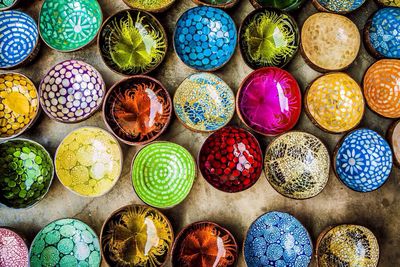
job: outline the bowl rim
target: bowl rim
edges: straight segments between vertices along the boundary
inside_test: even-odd
[[[227,3],[215,4],[208,3],[204,1],[198,0],[192,0],[194,3],[200,6],[206,6],[219,8],[224,9],[229,9],[235,6],[240,1],[238,0],[231,0],[228,2]]]
[[[292,12],[299,9],[303,4],[304,4],[305,0],[301,0],[300,3],[295,4],[297,5],[290,5],[287,7],[280,9],[283,11],[288,12]],[[255,9],[263,8],[263,6],[259,4],[257,0],[249,0],[252,5]],[[266,7],[268,8],[267,5]]]
[[[393,141],[393,135],[396,128],[400,126],[400,120],[396,120],[390,125],[388,130],[387,133],[387,140],[392,150],[393,158],[393,163],[398,167],[400,167],[400,154],[399,157],[396,157],[396,154],[394,150]]]
[[[12,4],[3,8],[0,8],[0,11],[4,11],[9,10],[15,7],[19,4],[20,0],[14,0]]]
[[[171,0],[171,2],[169,4],[165,5],[162,7],[155,9],[143,9],[136,7],[132,6],[134,5],[129,4],[129,0],[123,0],[123,1],[128,7],[132,9],[136,9],[148,12],[155,13],[160,13],[164,12],[170,8],[176,1],[177,0]]]
[[[23,243],[22,241],[25,251],[24,256],[26,256],[28,267],[29,265],[30,259],[29,250],[30,250],[28,241],[24,235],[22,234],[16,229],[12,227],[4,226],[0,226],[0,230],[4,229],[2,230],[8,231],[16,235],[19,239],[23,241]]]
[[[314,7],[320,12],[328,12],[330,13],[343,15],[351,13],[362,7],[362,6],[368,1],[364,0],[363,1],[359,6],[354,9],[350,10],[340,10],[338,11],[332,10],[327,7],[326,7],[322,4],[321,4],[319,0],[313,0],[311,1]]]

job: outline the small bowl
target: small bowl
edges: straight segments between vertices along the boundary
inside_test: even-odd
[[[14,8],[19,4],[20,0],[10,0],[6,1],[1,1],[0,6],[0,11],[3,11]]]
[[[373,130],[364,128],[355,130],[346,135],[338,144],[334,152],[333,164],[336,175],[346,186],[355,191],[364,193],[373,191],[381,187],[389,177],[392,167],[392,152],[386,140]]]
[[[322,12],[329,12],[339,14],[346,14],[354,11],[362,6],[366,1],[367,0],[349,0],[345,1],[325,0],[312,0],[312,3],[316,9]]]
[[[282,69],[274,67],[265,67],[254,71],[245,78],[240,87],[237,94],[236,105],[237,113],[244,124],[253,130],[265,136],[273,136],[281,134],[290,130],[296,125],[301,113],[301,108],[302,104],[300,88],[295,78],[288,72]]]
[[[388,140],[391,146],[393,152],[393,156],[395,164],[399,167],[400,167],[400,121],[395,121],[390,127],[388,131]]]
[[[321,12],[311,15],[304,23],[301,32],[301,49],[302,55],[308,65],[316,70],[320,72],[335,71],[343,70],[349,67],[357,57],[361,43],[360,33],[357,27],[351,20],[344,16],[335,14]]]
[[[228,9],[233,7],[240,1],[238,0],[199,0],[191,0],[198,5],[215,7],[217,8]]]
[[[231,89],[222,79],[215,75],[210,73],[195,73],[186,78],[175,91],[173,102],[176,116],[185,127],[196,132],[213,132],[225,126],[233,117],[235,110],[235,96]]]
[[[133,187],[136,193],[141,200],[148,205],[158,208],[171,208],[181,203],[187,197],[190,192],[197,175],[197,170],[196,163],[190,152],[180,145],[170,142],[159,141],[161,142],[154,142],[145,146],[138,151],[132,161],[132,181]]]
[[[231,17],[224,11],[217,8],[205,6],[198,6],[190,9],[183,13],[177,22],[174,34],[174,48],[176,53],[183,63],[192,68],[199,71],[213,71],[222,67],[230,60],[234,53],[237,41],[237,33],[235,24]]]
[[[1,245],[0,262],[2,267],[12,267],[16,266],[21,267],[29,267],[29,249],[26,243],[25,238],[20,235],[16,232],[10,228],[0,227],[0,247]]]
[[[272,66],[277,67],[283,67],[290,62],[297,52],[300,43],[298,26],[294,19],[287,13],[278,9],[272,8],[265,8],[261,9],[257,9],[250,13],[244,20],[239,31],[239,41],[241,54],[246,64],[253,69]]]
[[[215,188],[225,192],[233,193],[242,191],[248,189],[256,183],[262,172],[262,152],[259,144],[257,140],[250,132],[238,127],[227,126],[210,135],[203,144],[198,156],[198,163],[202,176]]]
[[[262,215],[254,221],[248,230],[244,243],[244,247],[243,252],[245,260],[247,266],[309,266],[313,251],[312,241],[306,228],[294,217],[287,213],[275,211],[271,211]]]
[[[57,121],[65,123],[76,123],[87,119],[95,113],[101,106],[106,90],[105,83],[100,73],[92,66],[84,62],[75,60],[66,60],[55,65],[49,70],[42,80],[39,87],[40,101],[41,107],[50,118]]]
[[[116,183],[121,175],[123,158],[122,151],[118,142],[113,136],[103,129],[95,127],[83,127],[73,131],[65,137],[58,147],[55,156],[55,166],[57,176],[62,184],[69,190],[78,195],[88,197],[99,197],[109,192]]]
[[[28,64],[36,57],[40,47],[40,41],[38,29],[36,22],[28,14],[14,10],[2,11],[0,14],[0,69],[14,69],[22,67]]]
[[[155,1],[141,0],[123,0],[126,5],[133,9],[143,10],[145,11],[157,13],[163,12],[170,8],[170,7],[174,4],[175,0],[159,0]]]
[[[153,208],[142,205],[129,205],[119,209],[111,214],[104,223],[101,232],[101,245],[103,258],[108,266],[151,266],[156,267],[163,266],[167,263],[174,239],[173,229],[167,217],[159,211]]]
[[[361,88],[355,80],[351,78],[348,74],[340,72],[330,73],[319,77],[310,84],[306,91],[304,99],[306,113],[312,122],[321,129],[327,132],[335,134],[349,131],[357,127],[362,120],[365,110],[365,104]]]
[[[178,235],[174,243],[172,251],[172,265],[176,267],[184,267],[188,266],[195,267],[208,267],[215,266],[234,267],[238,257],[238,246],[234,237],[227,229],[215,223],[207,221],[199,221],[191,224],[185,227]]]
[[[72,52],[80,49],[91,43],[95,38],[100,29],[103,18],[101,8],[97,0],[75,0],[71,1],[65,0],[45,0],[41,8],[39,16],[39,28],[40,34],[44,42],[52,49],[62,52]]]
[[[77,219],[69,218],[55,220],[47,225],[37,234],[32,243],[30,249],[30,267],[55,266],[82,266],[99,267],[101,262],[101,256],[99,240],[95,232],[85,223]]]
[[[293,11],[301,7],[305,0],[293,0],[285,1],[265,0],[250,0],[251,4],[257,9],[262,8],[276,8],[287,12],[289,11]]]
[[[98,45],[102,59],[107,66],[112,70],[120,74],[128,76],[148,73],[158,67],[165,57],[167,51],[168,43],[166,34],[164,28],[156,18],[148,12],[130,9],[118,12],[110,17],[103,23],[98,39]]]

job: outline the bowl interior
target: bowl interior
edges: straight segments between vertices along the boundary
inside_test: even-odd
[[[125,3],[130,7],[136,9],[145,10],[151,12],[157,12],[162,11],[166,9],[173,4],[175,0],[159,0],[155,1],[141,0],[124,0]]]
[[[0,242],[1,246],[0,263],[4,266],[29,266],[29,253],[28,248],[23,238],[15,232],[10,229],[6,228],[0,228]]]

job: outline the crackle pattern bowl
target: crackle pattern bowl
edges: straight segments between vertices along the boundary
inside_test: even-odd
[[[393,155],[394,160],[398,167],[399,166],[400,168],[400,121],[395,121],[391,126],[389,129],[388,134],[388,139],[390,144],[391,144]]]
[[[359,8],[364,4],[366,0],[313,0],[312,2],[315,7],[320,11],[325,12],[329,12],[341,14],[344,14],[352,12]]]
[[[175,0],[123,0],[127,6],[128,5],[131,8],[136,9],[157,13],[166,11],[169,8],[174,4]]]
[[[218,8],[226,9],[231,8],[236,5],[239,1],[240,0],[191,0],[195,3],[199,5],[210,6]]]
[[[0,266],[5,267],[29,267],[29,249],[23,237],[13,230],[8,228],[0,227]]]
[[[292,11],[298,9],[304,2],[304,0],[284,0],[280,1],[270,0],[250,0],[251,3],[256,9],[261,8],[276,8],[285,11]]]

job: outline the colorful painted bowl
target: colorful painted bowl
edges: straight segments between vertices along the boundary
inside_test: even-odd
[[[29,267],[29,249],[26,243],[24,238],[14,231],[8,228],[0,227],[0,266],[5,267]]]
[[[281,67],[285,66],[295,55],[299,46],[299,30],[296,22],[290,15],[283,11],[277,9],[266,8],[254,10],[246,17],[241,26],[239,32],[239,40],[241,55],[248,66],[254,69],[270,66]]]
[[[323,130],[332,133],[340,133],[349,131],[355,128],[361,121],[363,117],[365,109],[365,104],[361,88],[355,80],[345,73],[338,72],[336,73],[331,73],[321,76],[312,82],[308,88],[305,95],[305,109],[308,116],[313,123]]]
[[[392,148],[394,161],[396,164],[396,165],[400,167],[400,121],[395,121],[391,126],[389,129],[388,133],[388,137],[389,143],[390,143]]]
[[[66,218],[53,221],[42,229],[36,236],[31,245],[30,252],[30,266],[33,267],[56,266],[65,267],[80,266],[99,267],[101,262],[101,255],[99,243],[99,240],[95,232],[86,224],[78,219]]]
[[[81,196],[90,197],[96,197],[101,196],[109,192],[119,179],[122,169],[122,151],[117,140],[113,136],[103,129],[95,127],[83,127],[73,131],[63,139],[56,152],[55,161],[56,173],[61,183],[69,190]]]
[[[337,176],[346,186],[355,191],[362,192],[369,192],[380,188],[386,181],[389,177],[392,167],[392,152],[387,142],[377,133],[369,129],[359,129],[351,132],[341,140],[335,150],[333,164],[334,162],[334,169]]]
[[[315,8],[322,12],[330,12],[340,14],[346,14],[352,12],[357,9],[361,7],[365,2],[367,0],[317,0],[313,0],[312,2]]]
[[[256,138],[249,132],[241,128],[228,126],[221,129],[209,136],[203,144],[198,157],[198,165],[203,177],[214,187],[222,191],[231,193],[243,191],[249,188],[256,183],[260,176],[262,171],[262,152],[259,144]]]
[[[145,74],[157,68],[164,58],[167,50],[167,37],[163,27],[157,19],[148,12],[136,10],[123,10],[109,17],[104,23],[98,37],[98,45],[102,59],[109,68],[116,72],[127,76],[141,74]]]
[[[379,254],[379,245],[377,239],[371,231],[365,227],[357,225],[340,225],[328,228],[321,233],[317,241],[316,255],[317,257],[317,265],[321,267],[330,266],[366,267],[374,267],[378,266]]]
[[[108,128],[121,141],[129,145],[142,145],[151,142],[160,136],[166,129],[170,121],[172,114],[172,102],[169,93],[161,83],[155,79],[148,76],[138,76],[140,75],[127,78],[115,84],[112,88],[108,90],[103,106],[103,117]]]
[[[70,52],[78,50],[91,43],[95,38],[100,29],[103,18],[101,8],[97,0],[45,0],[40,11],[39,18],[39,28],[40,34],[44,42],[51,48],[61,52]]]
[[[49,70],[42,80],[39,87],[40,101],[41,107],[50,118],[60,122],[69,123],[76,123],[85,120],[94,114],[101,106],[106,89],[105,83],[100,73],[92,66],[84,62],[75,60],[66,60],[55,65]]]
[[[228,230],[215,223],[207,221],[201,221],[186,226],[178,235],[174,243],[172,254],[172,265],[176,267],[206,267],[215,266],[234,267],[238,256],[238,246],[234,237]]]
[[[111,214],[109,218],[104,222],[101,233],[101,245],[103,257],[108,266],[142,266],[155,267],[164,266],[168,259],[174,239],[173,229],[167,217],[157,210],[148,206],[136,205],[130,205],[121,208]]]
[[[228,62],[234,53],[237,41],[237,35],[235,23],[227,13],[220,9],[212,7],[201,6],[187,10],[179,19],[176,25],[174,36],[174,45],[175,51],[179,57],[187,66],[200,71],[212,71],[220,68]]]
[[[336,71],[345,69],[357,58],[361,43],[361,39],[359,31],[356,25],[351,20],[344,16],[335,14],[321,12],[311,15],[304,23],[301,32],[301,44],[302,54],[307,64],[318,71],[324,72],[329,71]]]
[[[254,221],[248,230],[246,238],[244,242],[244,250],[243,250],[245,261],[248,266],[309,266],[313,252],[312,241],[306,228],[294,217],[286,213],[273,211],[264,214]]]
[[[20,1],[21,0],[1,0],[0,3],[0,11],[3,11],[16,7],[17,5]]]
[[[241,85],[237,94],[236,105],[237,112],[240,118],[248,127],[261,134],[267,136],[274,136],[290,130],[295,126],[300,116],[302,103],[301,96],[301,92],[298,84],[294,77],[288,72],[282,69],[274,67],[264,67],[253,72],[245,78]]]
[[[275,8],[280,9],[284,11],[292,11],[298,9],[304,2],[304,0],[286,0],[282,1],[268,0],[250,0],[251,3],[256,9],[261,8]]]
[[[214,7],[225,9],[231,8],[236,5],[239,1],[240,0],[191,0],[195,3],[199,5],[209,6]]]
[[[400,96],[399,91],[400,69],[400,60],[392,59],[383,59],[374,63],[367,71],[364,76],[363,85],[363,90],[368,106],[374,111],[380,115],[389,118],[400,118]]]
[[[157,13],[166,11],[167,9],[171,7],[175,0],[159,0],[155,1],[141,0],[123,0],[127,6],[128,5],[131,8],[136,9]]]
[[[380,6],[399,7],[400,7],[400,0],[376,0],[376,1]]]
[[[19,68],[31,62],[36,56],[40,48],[40,41],[38,29],[36,22],[28,15],[19,11],[12,10],[10,11],[2,11],[0,14],[0,69],[12,69]]]
[[[218,130],[227,124],[233,117],[235,110],[235,96],[231,89],[222,79],[215,75],[210,73],[197,73],[191,75],[184,80],[176,90],[173,99],[175,113],[178,118],[183,124],[185,126],[191,130],[201,132],[210,132]]]

